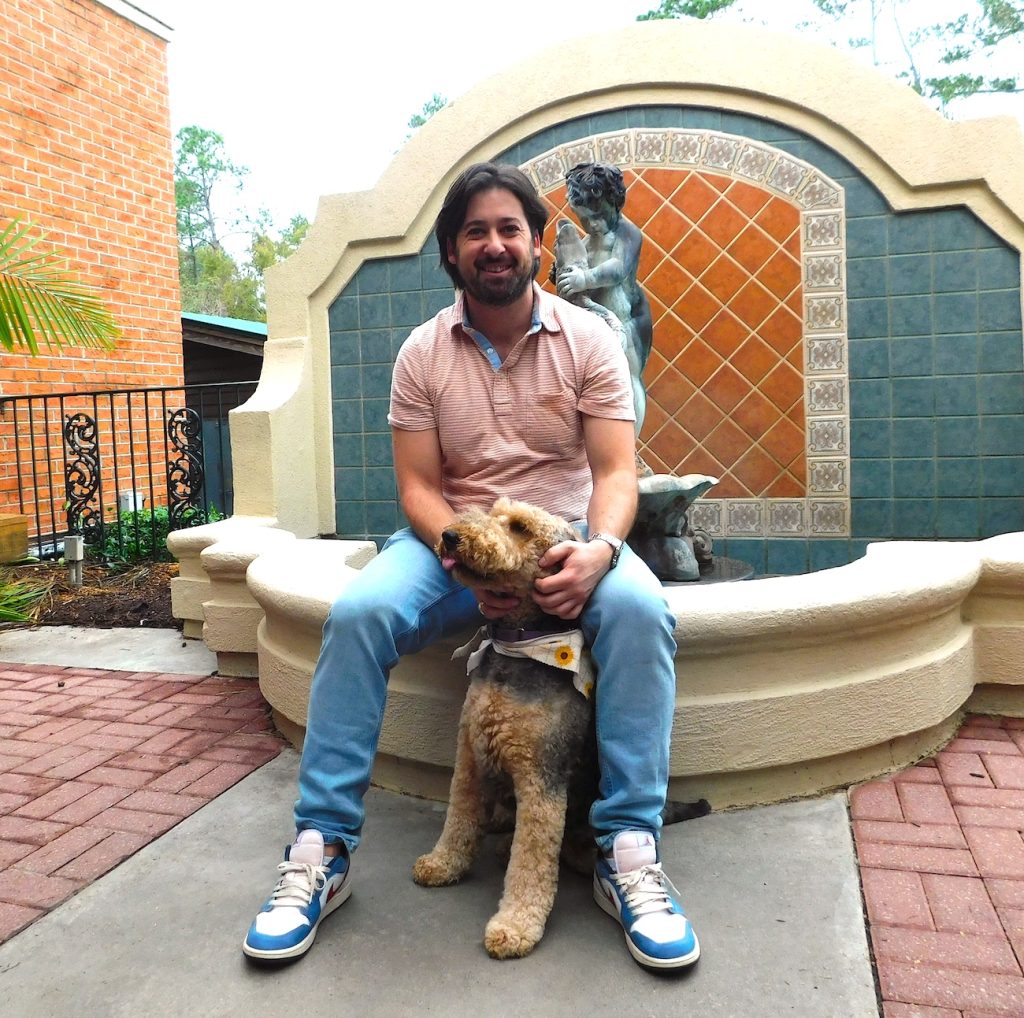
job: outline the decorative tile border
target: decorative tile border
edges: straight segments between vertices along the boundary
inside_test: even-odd
[[[808,477],[806,498],[702,499],[693,508],[692,523],[715,537],[849,537],[851,533],[850,495],[849,404],[845,259],[845,189],[814,166],[779,149],[750,138],[711,130],[634,128],[599,134],[555,147],[520,166],[543,194],[563,185],[567,171],[580,162],[608,162],[625,169],[664,167],[706,171],[754,183],[799,207],[804,304],[803,313],[805,432]]]

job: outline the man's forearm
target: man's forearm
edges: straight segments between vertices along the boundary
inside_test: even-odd
[[[625,539],[634,521],[637,509],[637,481],[635,467],[628,471],[618,472],[595,480],[587,515],[589,533],[602,532]]]
[[[402,492],[400,496],[401,507],[413,530],[431,548],[435,548],[442,532],[450,523],[456,514],[450,505],[439,493],[422,489],[415,489],[409,492]]]

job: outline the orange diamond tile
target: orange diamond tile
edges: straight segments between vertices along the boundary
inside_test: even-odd
[[[731,420],[725,419],[702,441],[703,448],[723,464],[735,464],[751,449],[750,440]],[[729,468],[735,473],[735,465]],[[739,480],[743,483],[743,478],[737,475]],[[777,464],[774,473],[778,472]]]
[[[719,197],[718,193],[711,187],[698,174],[690,174],[682,185],[672,197],[672,204],[692,222],[696,222],[712,207]]]
[[[668,363],[658,347],[657,336],[655,332],[655,342],[651,350],[646,364],[642,373],[642,377],[646,388],[650,386],[666,368]]]
[[[729,306],[731,311],[752,329],[756,328],[770,316],[778,307],[777,299],[753,278],[733,299]]]
[[[724,416],[720,410],[698,390],[684,406],[681,412],[677,414],[677,418],[684,423],[685,427],[697,441],[704,442],[709,434],[722,423]]]
[[[666,198],[670,197],[679,186],[685,176],[688,176],[690,171],[675,169],[645,168],[640,171],[639,177],[659,193]]]
[[[731,357],[750,335],[749,329],[742,323],[727,309],[723,309],[708,324],[701,332],[702,338],[714,349],[724,357]],[[777,358],[773,358],[773,363]]]
[[[672,361],[694,337],[694,332],[670,312],[662,317],[654,328],[655,344],[664,354],[667,360]]]
[[[803,381],[802,376],[787,364],[780,364],[776,369],[763,379],[759,387],[761,392],[782,412],[786,412],[803,395]]]
[[[720,248],[697,230],[691,230],[672,251],[672,257],[692,275],[697,276],[702,272],[719,256]]]
[[[691,454],[696,448],[696,441],[689,435],[674,420],[669,420],[648,443],[647,447],[664,462],[670,465],[673,471],[683,459]]]
[[[681,294],[693,285],[693,277],[684,269],[671,260],[666,258],[653,273],[649,274],[644,284],[645,288],[652,293],[665,305],[670,308],[676,304]]]
[[[699,333],[721,310],[722,304],[697,283],[688,289],[671,309],[695,332]]]
[[[787,418],[781,418],[761,440],[760,444],[781,466],[788,467],[796,458],[804,455],[805,449],[805,441],[803,431],[795,426]]]
[[[717,298],[724,304],[749,280],[749,274],[727,256],[723,254],[699,276],[700,282]]]
[[[655,273],[665,257],[665,252],[655,244],[645,238],[639,255],[637,273],[637,277],[647,294],[649,299],[653,296],[649,283],[650,277]]]
[[[773,197],[767,205],[754,217],[754,221],[781,244],[785,242],[797,230],[799,223],[799,210],[788,202],[781,198]]]
[[[801,342],[803,331],[801,320],[787,308],[779,307],[757,330],[758,334],[764,341],[781,355],[785,355]]]
[[[690,227],[689,222],[669,204],[663,204],[659,210],[651,216],[645,227],[644,234],[665,251],[671,251],[676,245],[681,237]]]
[[[655,380],[648,390],[648,398],[662,407],[668,416],[673,416],[684,403],[691,398],[696,390],[696,386],[676,368],[670,366]]]
[[[731,359],[731,363],[752,385],[756,385],[765,374],[774,367],[778,360],[777,354],[756,336],[751,336],[736,352]]]
[[[723,361],[722,357],[704,343],[699,337],[695,337],[686,347],[674,363],[679,371],[698,387],[704,384],[707,380],[720,366]]]
[[[756,440],[760,439],[778,418],[778,409],[757,390],[753,390],[732,410],[731,417],[752,439]]]
[[[737,479],[747,488],[753,497],[762,497],[763,493],[778,476],[780,472],[779,464],[759,447],[755,446],[744,453],[735,463],[732,470]]]
[[[724,249],[745,229],[749,222],[746,216],[726,201],[720,200],[699,222],[700,229],[714,242]]]
[[[648,221],[661,207],[664,201],[664,197],[643,181],[638,179],[628,188],[626,203],[627,218],[642,229]]]
[[[799,481],[788,472],[783,472],[764,491],[762,497],[773,498],[801,498],[807,496],[806,484]]]
[[[718,174],[704,173],[702,178],[706,181],[713,187],[720,192],[725,192],[733,182],[732,178]]]
[[[645,443],[671,418],[654,399],[648,399],[645,412],[644,421],[640,436],[641,443]]]
[[[741,181],[734,181],[725,194],[728,199],[749,217],[758,213],[767,203],[771,198],[770,192]]]
[[[792,295],[801,286],[801,269],[797,260],[783,251],[778,251],[760,270],[757,275],[758,281],[780,299],[784,300]]]
[[[717,476],[713,470],[693,468],[688,465],[688,469],[694,472],[707,473],[720,478],[719,482],[711,491],[710,496],[724,499],[750,497],[750,493],[741,485],[731,473],[724,471],[719,471]]]
[[[750,391],[750,383],[729,364],[725,364],[702,386],[702,392],[726,413],[730,413],[733,409]]]
[[[727,250],[730,255],[753,275],[778,249],[777,243],[758,227],[750,225],[739,234]]]

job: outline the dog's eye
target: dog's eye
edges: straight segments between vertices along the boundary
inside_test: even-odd
[[[521,535],[525,535],[529,532],[527,526],[522,521],[514,519],[510,519],[509,524],[509,528],[510,532]]]

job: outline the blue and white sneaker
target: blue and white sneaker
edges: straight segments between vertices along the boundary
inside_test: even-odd
[[[599,855],[594,874],[594,897],[599,906],[622,924],[628,950],[640,965],[663,969],[685,967],[696,962],[700,954],[699,944],[691,925],[675,897],[679,893],[663,872],[657,857],[657,846],[652,833],[638,831],[622,831],[615,837],[611,856]]]
[[[299,833],[296,842],[285,850],[285,859],[278,867],[281,876],[271,896],[251,925],[243,943],[243,951],[247,956],[262,960],[285,960],[302,956],[312,945],[320,922],[349,898],[351,892],[349,855],[344,850],[335,858],[325,858],[323,836],[318,830],[304,830]]]

